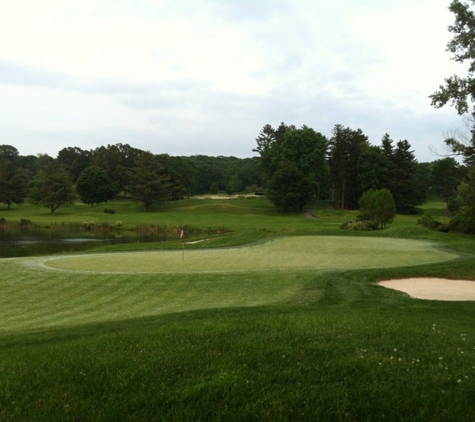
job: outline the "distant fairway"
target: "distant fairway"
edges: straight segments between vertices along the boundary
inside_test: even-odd
[[[436,244],[427,241],[387,238],[324,236],[279,237],[261,244],[236,248],[190,250],[186,250],[113,253],[48,258],[42,261],[45,267],[70,271],[102,273],[193,273],[304,269],[327,270],[338,270],[412,266],[428,264],[456,259],[460,255],[437,248]]]

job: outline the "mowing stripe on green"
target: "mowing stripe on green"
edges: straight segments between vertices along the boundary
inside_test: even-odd
[[[440,249],[435,243],[426,241],[387,238],[327,236],[279,237],[261,244],[236,248],[197,250],[183,250],[119,253],[85,255],[62,257],[50,257],[42,261],[46,267],[63,270],[100,273],[187,273],[298,269],[333,270],[412,266],[428,264],[456,259],[460,255]]]

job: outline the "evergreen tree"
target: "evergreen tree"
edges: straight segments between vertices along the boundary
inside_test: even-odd
[[[333,199],[337,208],[346,209],[356,209],[358,205],[358,199],[361,193],[358,171],[358,161],[361,154],[368,145],[368,140],[361,130],[362,129],[353,130],[338,124],[333,128],[332,137],[329,142],[329,155],[328,160],[330,168],[330,176],[332,180],[333,188]]]
[[[134,167],[128,171],[129,185],[126,187],[130,194],[133,200],[143,203],[146,210],[149,210],[154,203],[163,203],[171,198],[172,185],[170,181],[170,177],[160,160],[157,156],[149,152],[144,152],[136,159]]]
[[[29,196],[34,203],[41,204],[47,207],[52,214],[61,206],[72,204],[75,198],[74,189],[70,174],[60,165],[48,156],[44,156],[42,160],[41,168],[31,184],[29,190]]]
[[[406,139],[398,142],[393,155],[393,165],[391,177],[390,188],[393,195],[399,213],[408,214],[415,212],[416,207],[424,202],[426,198],[426,193],[420,190],[420,185],[417,178],[417,161],[409,143]]]
[[[6,203],[9,210],[13,203],[19,204],[23,203],[27,193],[28,181],[28,176],[25,170],[15,165],[14,162],[4,158],[0,163],[0,203]]]

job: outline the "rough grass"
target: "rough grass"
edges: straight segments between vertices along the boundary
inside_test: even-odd
[[[414,240],[370,237],[365,238],[328,236],[297,236],[293,237],[277,238],[263,243],[246,247],[221,249],[191,250],[173,251],[160,251],[141,253],[101,254],[43,259],[45,267],[67,270],[91,272],[148,273],[184,273],[304,269],[323,270],[341,270],[369,268],[396,267],[422,265],[459,258],[457,254],[437,248],[432,242]]]

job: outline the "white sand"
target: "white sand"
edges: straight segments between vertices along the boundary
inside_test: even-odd
[[[455,280],[436,278],[406,278],[402,279],[386,280],[378,283],[384,287],[401,291],[406,293],[413,298],[450,301],[471,301],[475,300],[475,281],[465,280]]]

